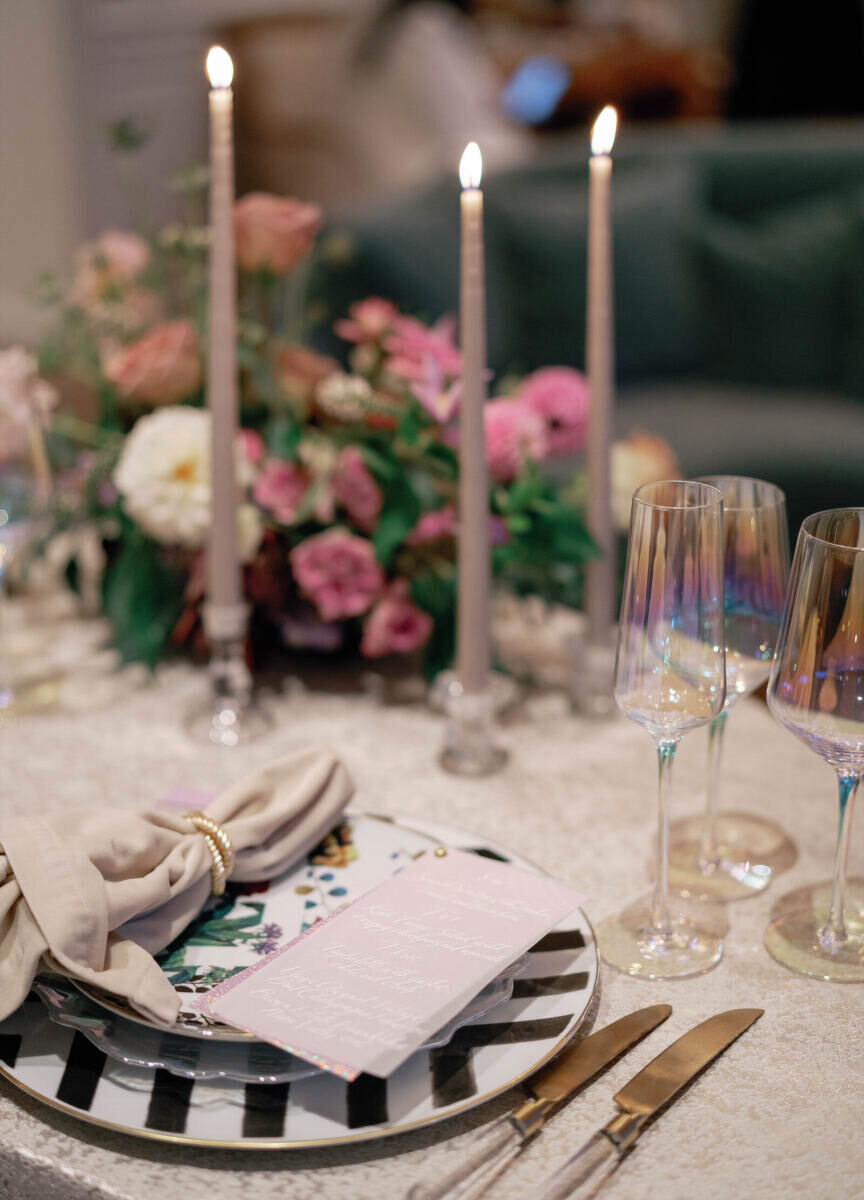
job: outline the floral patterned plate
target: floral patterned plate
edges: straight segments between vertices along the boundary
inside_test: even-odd
[[[306,858],[277,879],[265,883],[229,884],[223,897],[213,899],[168,948],[156,957],[182,1000],[174,1032],[189,1036],[231,1042],[250,1040],[251,1036],[221,1023],[193,1008],[191,1003],[219,983],[250,966],[348,902],[353,901],[438,843],[428,836],[367,814],[348,814]],[[120,998],[76,982],[80,991],[103,1007],[164,1034],[164,1027],[149,1022]]]

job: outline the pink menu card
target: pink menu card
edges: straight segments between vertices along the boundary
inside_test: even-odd
[[[364,1072],[387,1077],[503,969],[577,907],[582,897],[569,887],[547,877],[456,850],[426,854],[354,902],[254,966],[219,985],[196,1003],[207,1014],[351,1080]]]

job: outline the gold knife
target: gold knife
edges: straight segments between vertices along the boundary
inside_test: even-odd
[[[682,1088],[723,1052],[763,1014],[763,1009],[737,1009],[716,1015],[698,1025],[669,1046],[632,1079],[612,1098],[619,1110],[616,1116],[573,1155],[546,1183],[538,1200],[564,1200],[568,1197],[593,1197],[639,1136],[645,1123],[663,1107],[675,1098]]]
[[[487,1126],[475,1139],[468,1153],[453,1170],[432,1183],[417,1183],[409,1190],[405,1200],[467,1200],[479,1196],[521,1150],[526,1141],[539,1132],[551,1112],[583,1085],[668,1018],[672,1011],[671,1005],[659,1004],[636,1011],[602,1028],[567,1048],[530,1080],[528,1087],[529,1098],[515,1110]]]

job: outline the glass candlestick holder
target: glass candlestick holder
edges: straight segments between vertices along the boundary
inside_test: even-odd
[[[187,729],[196,739],[227,747],[231,747],[251,742],[269,730],[271,723],[267,714],[256,701],[251,673],[246,662],[245,649],[247,609],[243,606],[236,609],[205,609],[204,622],[210,644],[209,679],[209,694],[190,713],[186,722]]]
[[[453,672],[443,672],[434,682],[430,695],[430,702],[433,708],[444,712],[448,718],[443,746],[439,758],[442,767],[450,773],[463,776],[478,777],[492,774],[503,768],[508,760],[508,753],[497,739],[497,716],[515,701],[518,688],[509,677],[494,672],[489,674],[487,687],[479,692],[467,692],[457,674]]]

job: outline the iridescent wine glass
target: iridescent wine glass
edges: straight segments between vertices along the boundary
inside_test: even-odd
[[[726,655],[726,700],[723,710],[709,727],[705,814],[674,822],[670,830],[670,886],[688,896],[727,901],[755,895],[769,884],[774,871],[793,863],[796,850],[781,827],[767,819],[741,811],[719,812],[718,805],[723,738],[729,712],[737,702],[767,681],[780,628],[789,570],[788,531],[784,493],[776,486],[762,480],[737,476],[708,476],[699,480],[722,491],[724,507],[724,612]]]
[[[864,982],[864,917],[859,906],[847,903],[846,872],[855,795],[864,769],[864,507],[824,511],[810,516],[802,524],[796,547],[784,617],[768,690],[768,706],[776,719],[835,769],[839,783],[839,825],[831,890],[826,898],[823,889],[805,887],[778,902],[764,939],[771,956],[797,972],[827,980]]]
[[[723,709],[725,693],[725,642],[723,632],[723,495],[715,488],[699,482],[665,481],[646,485],[634,492],[615,669],[615,699],[624,714],[645,727],[657,746],[659,770],[659,814],[655,882],[652,896],[601,922],[596,929],[602,959],[623,972],[655,979],[685,977],[705,973],[721,959],[722,943],[717,929],[670,900],[668,884],[668,786],[676,747],[686,732],[711,722]]]

